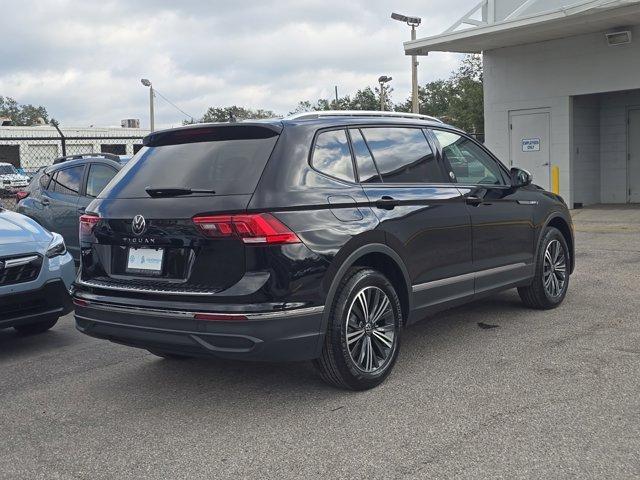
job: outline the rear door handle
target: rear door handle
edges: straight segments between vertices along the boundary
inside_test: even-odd
[[[393,198],[393,197],[384,195],[386,196],[383,196],[379,199],[375,201],[375,205],[376,207],[381,209],[390,210],[399,205],[400,204],[399,200]]]
[[[479,197],[475,196],[469,196],[465,198],[467,204],[470,205],[476,206],[482,203],[483,203],[483,199]]]

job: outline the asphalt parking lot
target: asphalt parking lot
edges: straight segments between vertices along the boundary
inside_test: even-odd
[[[440,314],[405,331],[400,359],[391,377],[378,389],[357,393],[343,392],[324,385],[309,364],[263,364],[194,360],[176,362],[159,359],[145,352],[92,339],[76,332],[68,315],[50,333],[22,338],[10,330],[0,331],[0,478],[119,478],[574,478],[639,478],[640,467],[640,208],[602,207],[576,211],[577,265],[564,306],[547,313],[523,308],[515,291]]]

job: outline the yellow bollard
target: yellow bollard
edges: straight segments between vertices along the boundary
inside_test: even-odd
[[[555,165],[553,165],[551,171],[551,191],[555,194],[559,194],[560,190],[560,171],[559,166]]]

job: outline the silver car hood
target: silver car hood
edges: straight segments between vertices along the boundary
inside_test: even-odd
[[[21,214],[5,210],[0,210],[0,256],[10,255],[40,251],[48,246],[53,236],[45,229],[33,220]]]

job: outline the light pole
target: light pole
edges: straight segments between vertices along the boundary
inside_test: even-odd
[[[146,87],[149,87],[150,99],[150,131],[153,132],[154,130],[154,93],[152,84],[149,79],[142,78],[141,81],[142,85]]]
[[[386,110],[385,109],[386,89],[385,84],[391,81],[393,77],[383,75],[378,78],[378,81],[380,85],[380,110],[382,111]]]
[[[418,89],[417,68],[418,64],[416,55],[412,55],[411,59],[412,77],[412,113],[419,113],[418,94]],[[411,40],[416,40],[416,27],[420,25],[422,19],[418,17],[410,17],[396,13],[392,13],[391,18],[405,23],[411,27]]]

